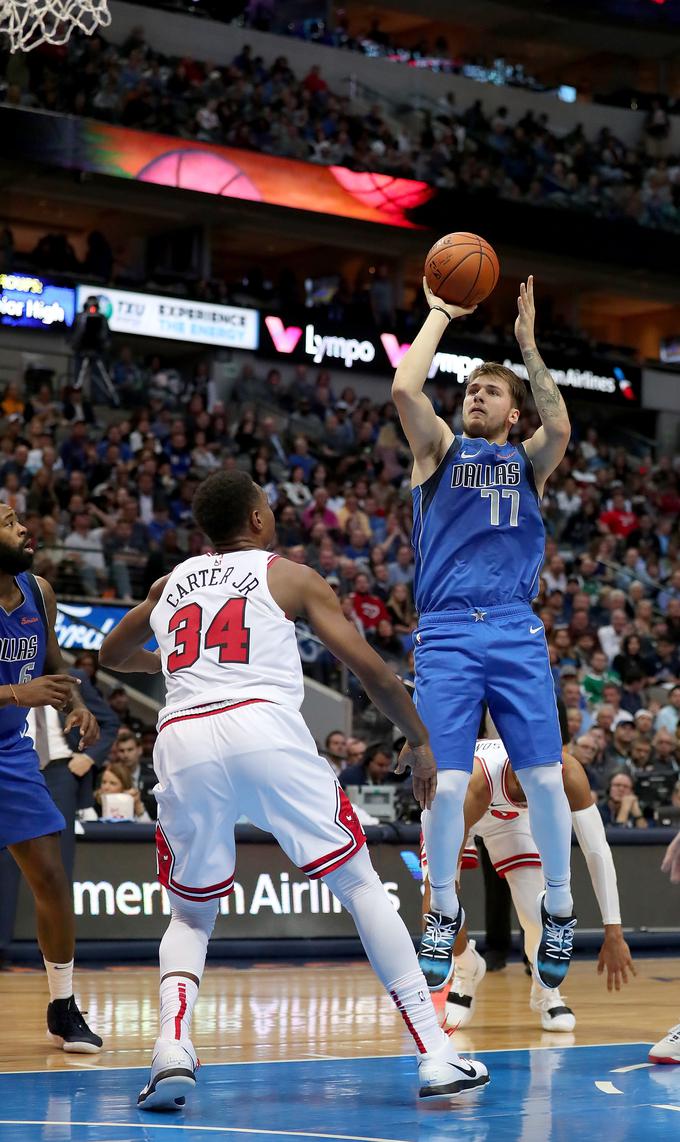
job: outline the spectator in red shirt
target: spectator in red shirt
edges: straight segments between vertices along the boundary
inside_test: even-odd
[[[361,573],[355,577],[355,591],[350,595],[354,612],[360,621],[365,631],[372,631],[377,629],[379,623],[383,620],[391,621],[385,603],[379,597],[371,592],[368,575]]]
[[[328,91],[328,85],[324,79],[320,76],[320,67],[314,64],[303,80],[303,87],[309,92],[314,95]]]
[[[635,513],[627,509],[625,495],[622,491],[618,490],[613,493],[611,509],[602,513],[599,518],[600,524],[604,526],[608,532],[618,537],[627,538],[639,525],[638,518]]]

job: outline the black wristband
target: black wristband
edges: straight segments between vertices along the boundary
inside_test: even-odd
[[[452,319],[452,315],[449,315],[447,311],[443,307],[435,305],[431,307],[431,310],[436,310],[442,313],[446,316],[449,323]]]

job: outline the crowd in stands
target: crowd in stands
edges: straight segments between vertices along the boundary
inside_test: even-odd
[[[192,522],[191,499],[200,479],[220,468],[246,468],[265,489],[278,521],[277,549],[292,560],[315,566],[337,593],[346,616],[402,678],[412,678],[411,640],[415,625],[408,452],[392,402],[376,404],[347,385],[338,392],[327,373],[299,364],[285,373],[250,362],[235,370],[227,395],[212,382],[209,361],[184,377],[153,359],[145,373],[125,344],[114,368],[126,411],[94,410],[80,392],[69,389],[58,400],[47,383],[28,393],[20,383],[8,385],[0,398],[0,500],[23,516],[36,545],[35,571],[52,581],[58,596],[108,596],[130,601],[144,596],[150,584],[188,555],[204,550],[205,539]],[[645,822],[677,803],[680,747],[680,467],[668,457],[635,456],[577,420],[568,454],[548,486],[543,506],[548,539],[536,610],[546,630],[557,691],[566,702],[571,747],[585,766],[593,791],[620,825],[616,800],[627,773],[637,799],[626,821]],[[360,718],[370,716],[362,689],[300,623],[300,647],[306,671],[331,686],[347,688]],[[433,391],[436,411],[460,432],[462,393],[442,384]],[[520,440],[536,429],[535,413],[526,411],[513,435]]]
[[[523,64],[452,51],[446,37],[440,35],[429,41],[426,37],[406,44],[396,40],[381,27],[379,16],[372,16],[363,29],[352,32],[347,11],[337,11],[332,25],[323,18],[316,19],[292,20],[285,15],[285,7],[266,0],[257,0],[249,5],[241,21],[243,25],[256,30],[286,35],[309,42],[363,54],[371,58],[382,58],[407,65],[502,85],[521,87],[543,92],[547,88],[534,77],[526,73]]]
[[[317,63],[298,78],[283,54],[268,65],[245,44],[226,68],[189,58],[167,58],[152,50],[139,27],[120,48],[99,37],[73,37],[67,47],[35,52],[27,63],[17,64],[13,56],[6,68],[4,103],[98,118],[116,124],[307,161],[424,180],[443,190],[459,190],[541,206],[572,210],[661,229],[677,230],[680,226],[680,159],[665,154],[669,123],[663,107],[655,105],[637,148],[628,147],[605,128],[589,139],[580,124],[567,134],[552,126],[547,115],[528,112],[515,119],[504,105],[489,117],[478,100],[460,109],[451,93],[425,113],[408,107],[358,106],[343,93],[331,91]]]

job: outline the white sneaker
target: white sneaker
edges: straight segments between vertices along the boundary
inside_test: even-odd
[[[680,1023],[669,1030],[666,1036],[658,1042],[650,1049],[648,1058],[650,1062],[654,1063],[669,1064],[680,1064]]]
[[[180,1110],[184,1108],[186,1097],[195,1087],[196,1079],[195,1075],[199,1065],[194,1048],[189,1040],[176,1041],[157,1039],[155,1046],[148,1083],[139,1094],[137,1104],[140,1109],[151,1110]]]
[[[421,1057],[418,1062],[418,1071],[420,1086],[419,1097],[445,1096],[452,1097],[483,1086],[490,1081],[486,1066],[479,1061],[460,1057],[448,1043],[443,1050],[435,1054],[429,1054]]]
[[[452,985],[446,1000],[444,1027],[453,1030],[466,1027],[472,1020],[476,1003],[475,994],[486,973],[487,969],[485,960],[476,950],[475,940],[469,939],[468,948],[474,955],[474,963],[472,967],[463,967],[458,959],[456,960]]]
[[[530,1002],[531,1010],[540,1013],[542,1027],[545,1031],[567,1033],[574,1030],[576,1022],[574,1013],[566,1004],[558,988],[546,989],[540,986],[537,982],[533,980]]]

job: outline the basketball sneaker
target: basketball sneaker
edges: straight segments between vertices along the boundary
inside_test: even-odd
[[[60,999],[50,1002],[47,1009],[48,1038],[57,1046],[69,1053],[97,1053],[103,1045],[102,1039],[90,1030],[73,996],[67,999]]]
[[[548,990],[533,981],[530,1002],[530,1009],[540,1014],[542,1028],[547,1031],[554,1032],[570,1032],[574,1030],[576,1021],[574,1013],[565,1003],[558,988]]]
[[[155,1045],[149,1080],[138,1096],[137,1104],[140,1109],[149,1110],[181,1110],[185,1105],[186,1097],[196,1086],[196,1074],[199,1064],[192,1044],[188,1039],[177,1042],[172,1040],[158,1039]]]
[[[550,990],[558,988],[566,976],[572,958],[574,933],[577,922],[576,916],[565,918],[553,916],[546,911],[544,901],[546,892],[540,892],[537,902],[540,912],[540,919],[542,934],[536,954],[535,973],[538,982],[543,988]]]
[[[438,991],[448,983],[454,970],[453,949],[456,939],[464,921],[465,915],[461,904],[455,919],[434,911],[424,915],[426,926],[421,940],[418,961],[430,991]]]
[[[668,1034],[650,1049],[648,1057],[650,1062],[664,1064],[680,1064],[680,1023],[669,1030]]]
[[[490,1081],[486,1066],[478,1060],[463,1058],[456,1053],[451,1044],[447,1043],[445,1047],[437,1053],[421,1056],[418,1062],[418,1072],[420,1085],[419,1094],[420,1098],[440,1096],[455,1096],[482,1086]]]
[[[470,939],[468,943],[468,950],[474,958],[474,964],[470,967],[464,967],[459,958],[455,963],[454,974],[451,988],[447,995],[445,1014],[444,1027],[453,1030],[466,1027],[471,1021],[474,1013],[476,1001],[475,994],[487,971],[487,966],[485,960],[476,950],[475,940]]]

